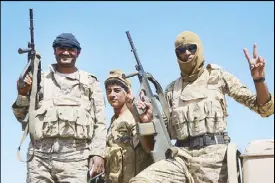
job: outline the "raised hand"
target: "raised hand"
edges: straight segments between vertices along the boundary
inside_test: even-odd
[[[250,69],[253,80],[257,80],[265,77],[265,61],[263,57],[262,56],[258,56],[258,49],[256,44],[254,44],[253,47],[253,59],[249,54],[248,49],[246,48],[243,49],[245,56],[249,64]]]
[[[105,171],[104,166],[104,159],[102,157],[96,156],[92,156],[94,157],[90,158],[89,163],[89,171],[90,169],[89,173],[91,179],[92,178],[96,175]]]
[[[139,99],[135,100],[134,100],[135,98],[132,93],[131,91],[127,93],[126,94],[126,105],[131,112],[133,113],[134,111],[133,103],[134,101],[137,108],[142,110],[145,111],[144,113],[138,116],[139,118],[139,122],[143,123],[150,122],[152,121],[153,115],[152,107],[150,103],[144,102]]]
[[[25,86],[22,88],[19,87],[19,79],[17,82],[17,86],[18,94],[21,95],[26,96],[29,92],[31,88],[32,81],[32,77],[31,74],[27,74],[25,78],[24,79]]]

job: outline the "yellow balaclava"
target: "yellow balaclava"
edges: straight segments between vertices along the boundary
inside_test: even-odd
[[[193,81],[195,80],[203,73],[204,69],[204,64],[203,47],[200,39],[197,34],[194,33],[190,31],[183,31],[185,32],[181,32],[176,38],[175,45],[175,49],[179,47],[179,46],[183,46],[192,44],[196,44],[197,45],[197,49],[194,56],[192,60],[185,62],[181,61],[177,56],[178,59],[177,60],[181,71],[181,75],[184,80],[187,81]]]
[[[121,81],[124,85],[128,87],[129,90],[131,88],[131,84],[130,80],[123,77],[123,73],[124,75],[123,71],[119,70],[111,70],[109,73],[109,74],[107,78],[104,83],[105,83],[109,80],[117,80]]]

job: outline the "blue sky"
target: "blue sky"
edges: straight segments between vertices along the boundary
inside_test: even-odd
[[[236,76],[255,93],[255,89],[248,66],[242,50],[246,46],[252,54],[253,43],[257,43],[259,47],[259,52],[266,60],[266,81],[270,92],[274,95],[274,2],[1,2],[1,176],[1,183],[13,182],[24,183],[26,176],[26,165],[17,160],[16,153],[22,134],[20,125],[12,114],[11,106],[17,97],[16,82],[26,63],[26,56],[17,54],[17,48],[26,46],[29,39],[29,8],[34,8],[34,25],[36,49],[42,55],[42,69],[47,70],[49,64],[55,63],[52,46],[53,39],[62,32],[70,32],[74,34],[81,44],[83,49],[77,63],[79,68],[92,73],[98,77],[103,89],[103,83],[111,69],[121,69],[128,73],[135,71],[135,60],[131,51],[125,32],[129,30],[131,34],[144,69],[152,74],[161,84],[164,88],[173,80],[179,77],[179,70],[174,52],[174,41],[177,34],[185,30],[195,31],[200,37],[204,46],[206,63],[215,63]],[[250,141],[257,139],[274,138],[274,114],[268,118],[262,118],[256,114],[227,96],[228,112],[228,130],[233,142],[238,144],[239,149],[243,150]],[[139,86],[138,79],[132,79],[134,93],[136,93]],[[113,112],[107,103],[107,125]],[[26,141],[22,151],[24,158],[28,145],[28,141]]]

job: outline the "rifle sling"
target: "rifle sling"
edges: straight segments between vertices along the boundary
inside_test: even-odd
[[[155,80],[153,76],[149,73],[147,73],[148,80],[152,82],[154,85],[159,98],[159,102],[161,103],[163,110],[163,111],[166,116],[169,122],[169,116],[170,118],[169,111],[169,107],[166,101],[161,85],[159,84],[157,80]]]
[[[32,59],[31,62],[33,62],[33,72],[32,74],[33,78],[31,92],[30,98],[29,113],[28,123],[22,136],[20,144],[17,151],[17,156],[20,161],[24,162],[28,162],[32,160],[34,156],[35,146],[35,142],[36,138],[35,133],[35,125],[34,121],[35,117],[34,111],[36,110],[36,99],[38,87],[38,79],[37,79],[39,63],[40,63],[40,58],[39,60],[35,54],[33,61]],[[25,161],[22,160],[20,153],[21,146],[28,134],[29,132],[30,134],[30,139],[33,146],[33,151],[31,157]]]
[[[21,147],[28,134],[29,130],[29,124],[27,124],[25,130],[21,139],[20,145],[19,146],[17,150],[17,158],[22,162],[29,162],[33,159],[34,155],[34,153],[35,147],[33,150],[33,151],[30,158],[26,160],[27,161],[22,160],[21,153],[20,154]],[[33,146],[34,147],[34,142],[31,137],[31,142]]]

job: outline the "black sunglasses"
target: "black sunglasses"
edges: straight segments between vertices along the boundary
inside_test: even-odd
[[[176,49],[177,53],[185,53],[187,49],[189,52],[194,52],[192,53],[196,52],[197,48],[197,45],[193,44],[185,46],[180,46],[177,48]]]

